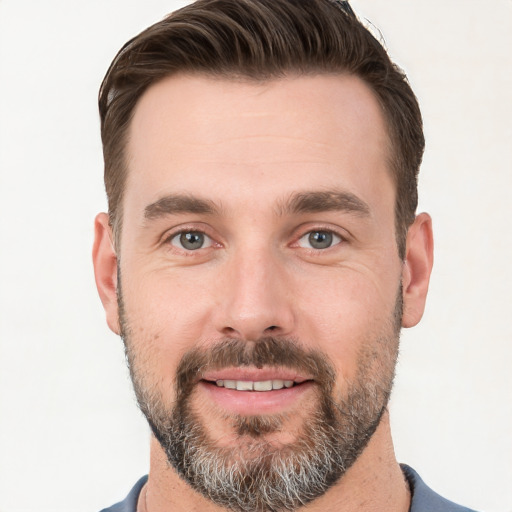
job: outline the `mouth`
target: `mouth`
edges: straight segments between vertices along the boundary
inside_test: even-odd
[[[199,387],[207,393],[209,399],[218,405],[221,409],[235,413],[252,415],[278,413],[297,405],[303,394],[313,387],[314,381],[306,376],[298,375],[292,371],[288,370],[258,369],[249,369],[234,368],[230,369],[209,372],[203,375],[199,382]]]
[[[248,368],[229,368],[218,370],[207,371],[201,375],[200,380],[208,384],[211,384],[221,388],[240,391],[247,391],[266,392],[292,388],[299,385],[312,380],[308,375],[301,375],[289,369],[282,369],[264,368],[260,369],[247,367]]]
[[[291,388],[294,386],[300,384],[290,380],[273,379],[273,380],[254,381],[236,380],[216,380],[214,385],[228,389],[235,389],[238,391],[253,391],[264,392],[283,389],[284,388]]]

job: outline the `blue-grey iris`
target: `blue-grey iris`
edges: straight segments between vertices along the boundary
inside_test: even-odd
[[[183,232],[180,236],[180,242],[183,248],[190,250],[196,250],[201,248],[204,244],[205,238],[203,233],[197,232]]]
[[[308,240],[311,246],[315,249],[323,249],[327,248],[331,246],[333,241],[333,234],[327,231],[314,231],[309,234]]]

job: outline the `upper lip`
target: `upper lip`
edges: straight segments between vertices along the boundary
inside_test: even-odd
[[[263,368],[261,369],[248,367],[246,368],[235,367],[231,368],[226,368],[215,370],[208,370],[200,375],[200,379],[213,382],[220,380],[249,381],[257,382],[262,381],[275,380],[292,381],[296,383],[301,383],[311,379],[309,376],[301,374],[295,370],[283,368]]]

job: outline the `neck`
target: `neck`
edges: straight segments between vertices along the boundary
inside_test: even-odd
[[[363,511],[382,512],[408,512],[410,504],[410,492],[403,474],[395,458],[389,423],[389,414],[385,412],[379,426],[359,458],[340,480],[321,497],[301,508],[305,512],[359,512]],[[217,506],[192,489],[187,483],[180,478],[174,469],[169,466],[165,454],[156,439],[152,437],[151,444],[150,471],[149,478],[139,500],[139,512],[164,512],[171,510],[178,512],[225,512],[225,509]]]

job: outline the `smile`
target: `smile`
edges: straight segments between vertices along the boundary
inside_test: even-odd
[[[197,384],[199,393],[204,393],[208,403],[213,403],[221,410],[230,414],[250,416],[272,414],[280,414],[298,407],[305,396],[315,388],[315,381],[308,375],[301,374],[292,369],[277,368],[232,367],[205,371],[200,377]]]
[[[219,387],[241,391],[257,391],[262,392],[266,391],[279,390],[285,388],[290,388],[294,386],[294,381],[290,380],[285,380],[275,379],[273,380],[255,381],[233,380],[216,380],[215,384]]]

